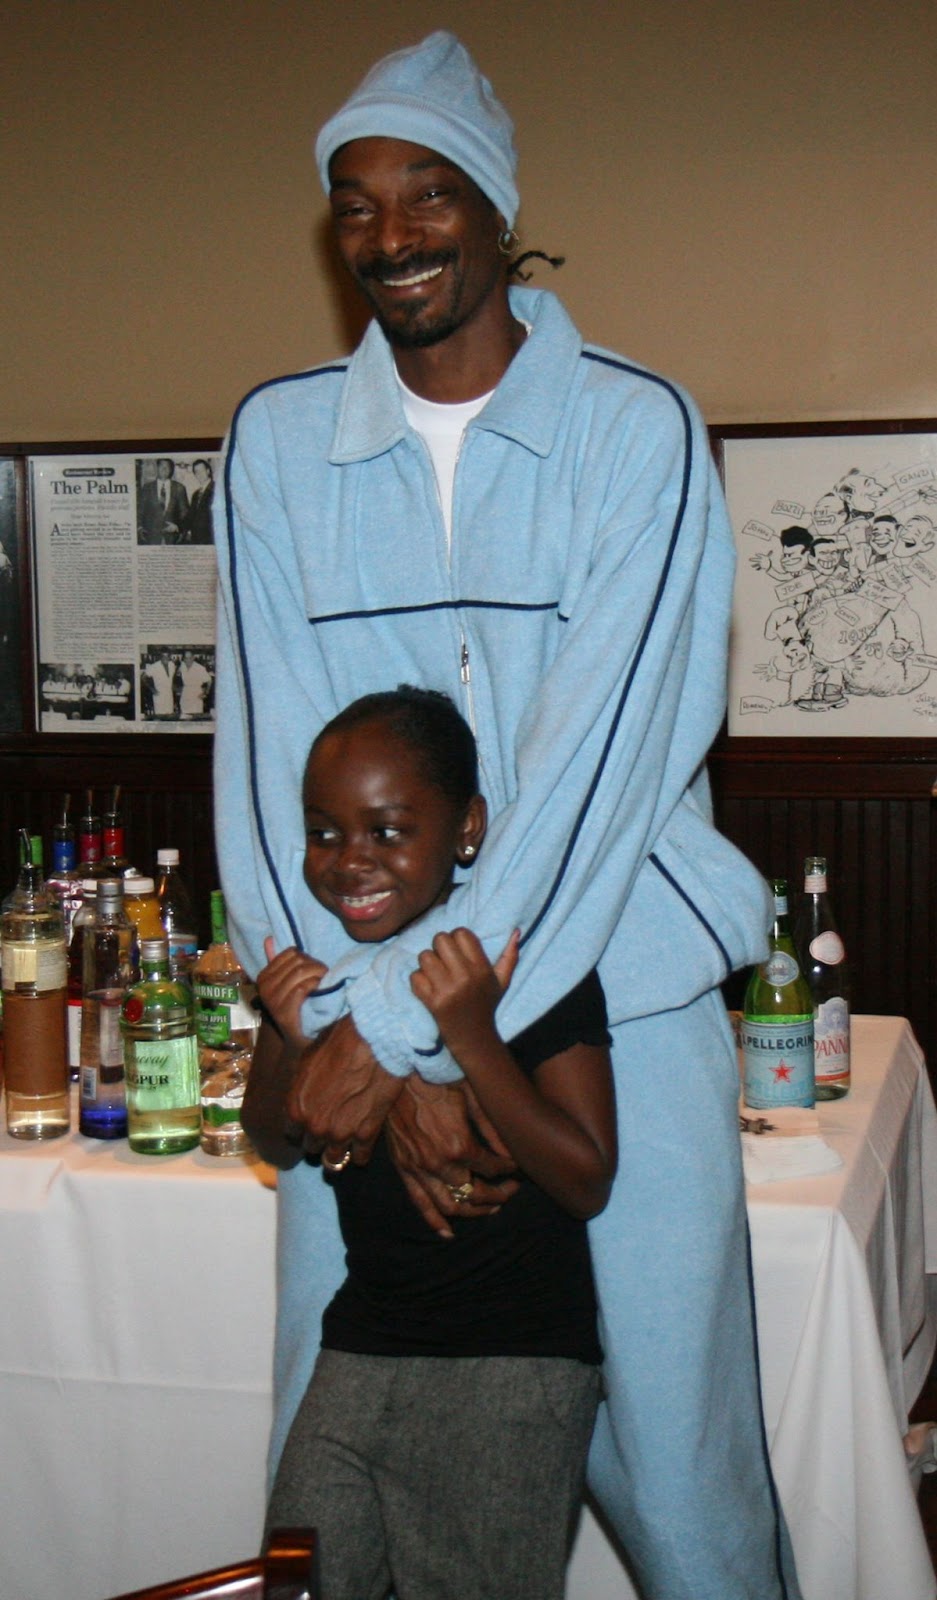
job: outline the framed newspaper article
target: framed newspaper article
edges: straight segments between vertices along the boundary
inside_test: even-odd
[[[32,586],[35,723],[38,733],[94,733],[211,732],[214,706],[216,565],[212,526],[212,498],[219,465],[218,440],[168,444],[67,446],[27,457]]]
[[[23,652],[23,603],[21,487],[20,463],[13,454],[0,454],[0,734],[22,731],[23,724],[22,656]]]
[[[730,645],[728,736],[937,738],[937,421],[910,421],[726,427],[712,430],[738,550]]]

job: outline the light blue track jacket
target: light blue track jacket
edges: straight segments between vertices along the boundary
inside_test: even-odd
[[[516,926],[523,934],[520,965],[497,1015],[503,1037],[516,1035],[598,963],[613,1023],[683,1006],[765,952],[770,908],[762,878],[711,825],[703,761],[723,715],[734,545],[702,423],[692,403],[674,384],[583,342],[558,300],[548,292],[511,290],[513,310],[533,328],[486,406],[467,428],[455,477],[449,550],[429,453],[404,418],[389,345],[373,323],[353,357],[265,384],[245,398],[232,424],[216,531],[220,579],[215,777],[217,845],[233,943],[249,972],[264,964],[263,938],[300,946],[331,965],[320,995],[303,1008],[310,1033],[346,1008],[385,1068],[441,1081],[458,1074],[408,983],[417,956],[439,928],[470,925],[494,959]],[[475,728],[491,824],[482,852],[446,904],[384,945],[354,945],[304,887],[301,777],[310,742],[323,723],[354,698],[404,682],[448,691]]]

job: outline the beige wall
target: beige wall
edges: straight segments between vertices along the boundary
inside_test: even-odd
[[[309,150],[317,127],[377,56],[442,24],[456,28],[487,71],[517,121],[524,241],[568,256],[555,283],[586,335],[686,381],[712,421],[937,415],[937,101],[937,6],[933,0],[711,0],[436,0],[122,0],[16,0],[4,10],[2,41],[4,144],[0,221],[4,290],[0,304],[0,441],[173,436],[221,433],[239,396],[256,381],[336,354],[348,341],[318,242],[323,205]]]

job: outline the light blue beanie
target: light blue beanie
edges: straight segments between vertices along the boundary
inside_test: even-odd
[[[513,226],[519,203],[515,180],[516,164],[512,121],[463,45],[451,32],[434,31],[417,46],[395,52],[377,63],[342,107],[325,123],[316,140],[315,156],[323,187],[329,192],[329,164],[337,149],[351,140],[372,136],[405,140],[435,150],[466,172],[495,205],[509,227]]]

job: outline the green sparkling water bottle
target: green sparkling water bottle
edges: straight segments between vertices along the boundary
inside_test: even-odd
[[[774,1109],[786,1106],[812,1107],[815,1099],[814,1072],[813,996],[799,964],[789,923],[786,879],[773,879],[774,919],[768,960],[753,969],[745,995],[741,1030],[745,1104],[755,1109]]]
[[[167,939],[145,939],[141,941],[140,962],[142,981],[129,989],[121,1007],[121,1032],[123,1036],[129,1142],[132,1149],[146,1154],[169,1154],[194,1148],[200,1140],[200,1076],[192,989],[187,982],[171,978]]]

